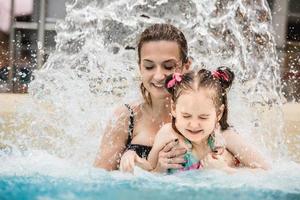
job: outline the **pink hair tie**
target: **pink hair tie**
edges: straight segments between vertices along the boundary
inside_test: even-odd
[[[180,83],[182,80],[182,75],[179,73],[174,73],[171,80],[168,82],[167,87],[167,88],[171,88],[175,86],[174,85],[177,83]]]
[[[225,81],[229,81],[229,77],[228,74],[224,73],[226,72],[213,71],[212,73],[213,77],[220,79],[224,79]]]

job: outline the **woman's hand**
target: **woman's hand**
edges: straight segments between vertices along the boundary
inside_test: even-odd
[[[122,155],[120,163],[120,170],[123,172],[128,172],[133,173],[134,167],[135,165],[138,166],[143,169],[149,171],[151,171],[153,168],[147,160],[139,157],[136,153],[136,152],[132,150],[128,150]]]
[[[230,174],[233,173],[237,172],[238,170],[235,168],[230,167],[222,155],[223,154],[217,154],[213,152],[211,153],[210,153],[203,159],[203,163],[204,169],[215,169],[224,171]]]
[[[177,140],[173,140],[166,144],[163,149],[159,152],[157,165],[153,171],[156,172],[166,172],[168,168],[169,169],[177,169],[182,168],[182,163],[183,163],[187,162],[184,159],[184,155],[186,152],[186,148],[182,147],[178,145],[178,138]]]
[[[221,155],[223,154],[217,154],[213,152],[208,154],[207,155],[203,160],[202,160],[204,168],[209,169],[221,169],[221,170],[228,167],[228,165],[224,158],[225,157]]]

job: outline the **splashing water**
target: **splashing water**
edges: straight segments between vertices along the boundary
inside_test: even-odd
[[[170,199],[176,190],[176,198],[194,199],[198,194],[210,199],[227,195],[229,200],[238,196],[245,199],[287,198],[291,199],[299,197],[300,189],[299,165],[288,159],[283,135],[282,102],[278,65],[272,32],[270,10],[265,0],[250,1],[244,0],[206,0],[202,1],[192,0],[181,1],[171,0],[154,1],[150,0],[88,1],[78,0],[67,3],[67,15],[64,21],[57,24],[56,49],[42,69],[35,72],[35,79],[30,85],[29,98],[19,109],[18,116],[12,121],[0,121],[0,126],[9,133],[0,132],[1,142],[8,147],[1,152],[0,161],[6,164],[0,167],[0,194],[4,194],[9,199],[17,199],[21,194],[26,199],[58,199],[79,199],[85,196],[88,199],[100,198],[123,199],[151,198]],[[136,45],[138,36],[150,23],[169,22],[181,29],[185,34],[189,43],[189,54],[193,59],[193,67],[198,68],[204,66],[210,69],[223,65],[230,66],[237,75],[233,87],[229,93],[230,121],[240,133],[250,137],[260,146],[261,150],[273,158],[275,167],[272,171],[254,176],[248,173],[229,176],[225,174],[190,172],[168,177],[139,172],[135,177],[117,172],[109,173],[91,167],[105,125],[115,107],[140,98],[138,88],[139,76],[137,64]],[[19,186],[12,195],[8,195],[11,191],[10,186]],[[240,175],[246,178],[241,180]]]

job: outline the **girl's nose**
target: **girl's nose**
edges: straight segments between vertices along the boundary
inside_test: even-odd
[[[190,128],[195,129],[199,128],[200,124],[199,124],[198,120],[191,120],[189,123]]]

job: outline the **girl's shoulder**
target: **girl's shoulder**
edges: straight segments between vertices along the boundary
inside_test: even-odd
[[[157,137],[161,137],[172,136],[174,135],[174,131],[172,127],[172,124],[171,123],[167,123],[163,125],[158,132],[156,136]]]
[[[168,124],[164,124],[157,133],[155,137],[155,143],[160,144],[158,145],[162,147],[164,146],[169,142],[174,139],[178,138],[174,132],[172,128],[172,127],[171,123],[166,123]]]
[[[159,133],[161,132],[163,134],[168,134],[172,133],[173,135],[174,131],[172,127],[172,123],[167,123],[165,124],[160,128]]]

